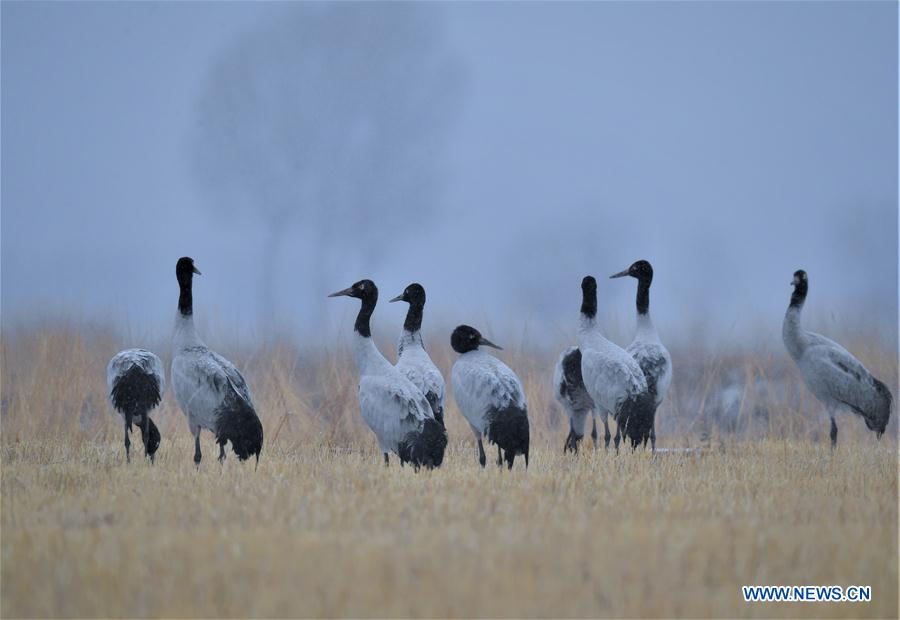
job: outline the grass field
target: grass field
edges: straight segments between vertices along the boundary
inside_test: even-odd
[[[3,336],[2,424],[0,428],[2,571],[0,611],[4,617],[231,616],[615,616],[898,617],[896,420],[880,442],[849,416],[841,418],[841,443],[834,453],[822,440],[828,431],[815,406],[778,356],[701,356],[673,350],[676,367],[676,386],[660,414],[660,444],[697,449],[667,454],[582,452],[576,457],[562,455],[563,429],[546,381],[553,357],[514,351],[503,354],[527,384],[534,436],[530,469],[478,468],[468,432],[452,404],[448,412],[451,445],[444,467],[433,472],[383,466],[355,405],[355,376],[345,351],[320,352],[309,358],[286,346],[225,352],[245,369],[263,419],[267,439],[260,463],[216,462],[212,436],[203,435],[204,464],[195,470],[187,427],[169,395],[156,415],[164,438],[154,467],[138,458],[126,466],[119,425],[104,399],[104,363],[123,343],[105,332],[55,327]],[[741,584],[871,585],[871,603],[744,604]],[[883,379],[897,376],[894,354],[857,347]],[[738,390],[735,404],[721,394]],[[446,370],[453,358],[437,357]]]

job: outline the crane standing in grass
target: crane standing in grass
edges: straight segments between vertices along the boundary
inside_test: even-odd
[[[832,448],[836,446],[838,430],[835,418],[837,411],[849,409],[863,418],[867,427],[881,437],[889,421],[892,405],[892,395],[886,386],[872,375],[854,356],[837,343],[823,336],[803,329],[800,323],[801,314],[808,292],[808,278],[805,271],[799,270],[794,273],[792,284],[794,290],[783,323],[783,338],[787,351],[795,362],[808,389],[825,405],[831,424],[830,436]]]
[[[452,381],[454,398],[461,412],[469,423],[476,438],[481,466],[485,467],[486,457],[483,446],[482,436],[498,446],[498,467],[505,457],[508,468],[512,469],[516,455],[524,455],[526,469],[528,465],[530,436],[526,398],[521,382],[514,372],[497,358],[480,350],[480,346],[499,347],[483,337],[477,329],[466,325],[459,325],[451,335],[451,347],[460,354],[452,369]]]
[[[354,327],[353,351],[360,377],[358,393],[361,415],[377,438],[387,466],[389,462],[388,452],[396,453],[402,464],[409,462],[417,469],[421,466],[434,469],[442,464],[447,442],[446,430],[435,418],[432,408],[422,391],[418,388],[380,353],[371,337],[370,320],[378,300],[378,290],[373,281],[366,279],[357,282],[350,287],[332,294],[328,297],[347,296],[361,300],[361,305]]]
[[[643,371],[631,355],[603,336],[596,321],[597,307],[597,284],[593,276],[586,276],[582,282],[582,296],[581,315],[578,333],[579,348],[582,354],[581,369],[585,387],[595,404],[605,426],[607,439],[609,437],[608,418],[611,414],[618,427],[614,441],[617,451],[622,434],[630,439],[633,449],[649,435],[650,425],[648,402],[650,397]]]
[[[595,449],[597,445],[597,432],[594,402],[586,390],[583,379],[581,367],[582,358],[580,349],[575,346],[570,346],[561,353],[554,370],[554,378],[553,382],[555,396],[565,409],[569,420],[570,430],[564,445],[564,451],[571,451],[577,453],[579,444],[583,437],[586,419],[591,416],[593,425],[592,434]],[[608,448],[610,438],[609,431],[607,425],[605,441]]]
[[[421,328],[426,297],[424,288],[417,282],[406,287],[402,294],[390,300],[390,302],[406,301],[409,306],[398,348],[398,361],[395,367],[423,392],[433,411],[435,419],[444,427],[444,408],[445,382],[442,375],[426,351],[421,333]]]
[[[200,340],[193,322],[192,283],[193,275],[201,274],[190,257],[182,257],[176,264],[176,275],[180,289],[173,347],[174,355],[171,368],[172,386],[180,407],[187,418],[195,443],[194,462],[199,466],[202,457],[200,447],[200,431],[204,428],[214,433],[219,447],[219,461],[225,458],[224,446],[229,440],[235,453],[242,462],[254,454],[258,463],[263,441],[263,428],[255,410],[247,383],[233,363],[211,350]]]
[[[150,418],[150,413],[161,401],[165,388],[165,377],[163,364],[157,355],[144,349],[135,348],[120,351],[110,361],[107,367],[107,376],[108,396],[112,405],[124,420],[124,443],[126,451],[126,460],[130,463],[130,440],[129,435],[133,422],[140,428],[145,454],[152,462],[159,446],[161,437],[158,429]]]
[[[647,382],[649,397],[646,401],[650,425],[649,437],[652,451],[656,449],[655,415],[656,411],[668,392],[672,379],[672,363],[670,354],[662,343],[651,319],[649,309],[650,303],[649,294],[653,276],[653,268],[647,260],[638,260],[627,269],[609,277],[612,278],[631,276],[638,280],[636,300],[637,328],[635,337],[626,350],[638,363]]]

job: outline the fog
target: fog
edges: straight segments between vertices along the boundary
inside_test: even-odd
[[[571,335],[580,300],[580,279],[587,273],[599,276],[601,316],[628,325],[633,311],[634,281],[605,279],[641,257],[654,263],[651,311],[665,338],[685,337],[699,326],[717,339],[777,339],[794,269],[810,273],[809,309],[815,326],[832,331],[868,326],[897,341],[897,6],[893,3],[732,3],[336,5],[209,3],[2,3],[2,321],[5,328],[47,316],[90,318],[148,334],[169,329],[176,305],[175,260],[189,254],[204,273],[195,283],[196,314],[212,328],[253,334],[285,329],[311,341],[350,326],[356,304],[324,296],[366,276],[377,282],[384,302],[415,280],[428,291],[427,323],[489,325],[494,332],[556,339]],[[380,304],[374,329],[396,334],[405,308]]]

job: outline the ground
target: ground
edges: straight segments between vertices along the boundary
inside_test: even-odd
[[[699,452],[652,455],[648,452],[614,454],[584,450],[575,458],[549,442],[532,448],[530,469],[479,468],[471,441],[456,440],[441,470],[415,473],[411,468],[383,467],[372,441],[348,449],[310,444],[264,451],[258,468],[230,457],[220,466],[211,437],[205,437],[203,466],[195,470],[189,436],[164,441],[153,467],[138,457],[129,465],[119,442],[16,441],[5,436],[2,447],[2,611],[4,617],[235,616],[449,616],[540,617],[737,616],[898,617],[896,441],[849,442],[833,452],[824,443],[784,440],[719,442]],[[871,603],[744,603],[741,585],[872,585]]]

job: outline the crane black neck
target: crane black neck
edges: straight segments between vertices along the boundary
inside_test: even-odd
[[[646,315],[649,311],[649,303],[650,280],[646,278],[639,278],[636,299],[636,307],[638,315]]]
[[[423,317],[424,302],[413,301],[410,302],[404,325],[404,329],[409,332],[412,333],[418,332],[421,328]]]
[[[192,273],[187,273],[185,274],[178,274],[178,279],[180,291],[178,305],[179,312],[183,316],[192,316]]]
[[[802,308],[808,292],[808,282],[804,280],[800,280],[794,287],[790,302],[790,308]]]
[[[586,289],[583,289],[583,299],[581,307],[581,314],[588,319],[594,319],[597,312],[597,297],[596,288],[590,288]]]
[[[377,292],[373,295],[367,295],[361,299],[361,306],[354,326],[354,330],[359,333],[362,337],[371,338],[370,319],[374,311],[377,301]]]

